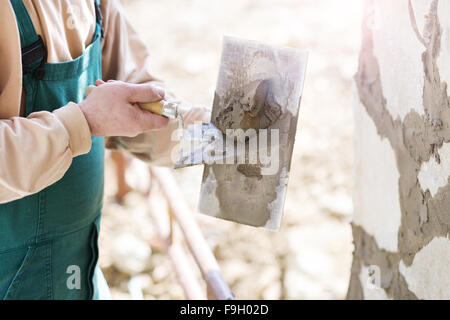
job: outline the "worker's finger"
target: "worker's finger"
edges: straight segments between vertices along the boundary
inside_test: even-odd
[[[163,89],[153,86],[149,84],[129,84],[128,87],[130,91],[129,101],[132,103],[136,103],[155,102],[164,99],[165,93]]]
[[[169,119],[163,116],[157,115],[145,110],[143,110],[138,107],[137,106],[138,117],[140,124],[141,128],[145,131],[160,129],[168,125]]]
[[[105,84],[105,82],[103,80],[99,79],[95,82],[95,86],[99,86]]]

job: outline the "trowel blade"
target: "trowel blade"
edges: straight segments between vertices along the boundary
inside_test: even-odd
[[[203,164],[210,164],[222,161],[225,163],[228,158],[235,156],[235,152],[234,147],[227,146],[224,134],[212,123],[198,123],[188,126],[183,135],[180,142],[180,150],[178,158],[173,168],[178,169]]]
[[[213,123],[201,123],[189,126],[181,139],[181,151],[175,165],[175,169],[202,164],[225,163],[228,158],[236,156],[240,149],[235,149],[234,144],[228,145],[225,142],[225,137],[222,131],[217,128]],[[267,96],[270,89],[270,79],[254,81],[242,89],[245,94],[240,101],[241,104],[246,106],[246,110],[249,115],[245,120],[245,127],[240,129],[258,129],[266,127],[267,121],[262,121],[267,117],[266,104]]]

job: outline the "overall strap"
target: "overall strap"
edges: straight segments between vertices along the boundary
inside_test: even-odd
[[[20,35],[21,47],[24,48],[29,46],[38,41],[38,36],[36,32],[32,21],[22,0],[9,0],[13,8],[15,13]]]
[[[100,0],[94,0],[96,17],[96,21],[99,26],[100,26],[101,30],[101,35],[103,39],[104,37],[104,33],[103,20],[103,16],[100,7],[101,7]]]
[[[41,36],[37,34],[32,21],[22,0],[9,0],[14,10],[19,30],[22,54],[22,65],[24,74],[31,74],[38,80],[42,80],[45,75],[45,64],[47,61],[47,50]],[[102,38],[104,37],[103,16],[100,9],[100,0],[94,0],[96,17],[96,21],[100,28]],[[30,68],[29,66],[40,60],[41,62],[37,68]]]
[[[37,34],[32,21],[22,0],[9,0],[14,10],[19,30],[22,54],[22,58],[23,74],[31,74],[38,80],[44,79],[45,71],[44,67],[47,59],[47,51],[41,37]],[[39,66],[33,70],[28,67],[38,60],[42,60]]]

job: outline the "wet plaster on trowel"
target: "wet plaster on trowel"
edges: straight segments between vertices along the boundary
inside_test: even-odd
[[[366,1],[366,16],[370,15],[371,8],[379,6],[378,13],[397,9],[398,20],[403,15],[409,16],[411,28],[415,33],[419,43],[423,44],[426,50],[421,56],[423,75],[423,91],[421,81],[402,75],[405,81],[409,81],[419,86],[407,88],[397,84],[396,79],[382,78],[379,60],[385,59],[393,44],[402,45],[403,32],[382,25],[371,29],[363,23],[363,40],[358,71],[355,80],[359,98],[364,108],[358,112],[366,112],[372,120],[381,138],[387,138],[394,152],[399,175],[398,188],[401,216],[401,223],[398,233],[398,252],[388,252],[378,246],[376,241],[364,228],[354,225],[353,230],[355,245],[354,259],[348,297],[353,298],[364,297],[359,277],[362,266],[379,265],[384,275],[398,275],[400,260],[405,267],[410,267],[416,254],[436,237],[446,237],[449,231],[450,221],[448,210],[450,204],[449,185],[440,188],[433,197],[429,190],[425,191],[421,188],[418,176],[423,163],[434,157],[437,162],[441,161],[438,151],[444,142],[450,142],[450,112],[446,83],[441,81],[440,74],[436,62],[440,49],[441,42],[439,18],[437,13],[438,1],[430,2],[429,12],[416,12],[428,6],[415,6],[410,1],[406,10],[395,2]],[[406,90],[414,95],[421,91],[424,112],[414,108],[400,117],[405,111],[390,110],[396,105],[390,102],[384,92],[384,88],[394,88],[399,91]],[[393,276],[384,287],[389,297],[396,299],[403,299],[416,296],[408,289],[408,285],[402,276]],[[421,33],[415,19],[415,15],[426,16]],[[390,43],[383,48],[382,37],[377,37],[376,33],[389,34]],[[389,66],[400,75],[403,68],[400,61],[396,64]],[[398,103],[406,106],[411,100],[399,94]],[[405,61],[409,61],[410,52],[404,51]],[[436,252],[435,259],[443,259]],[[413,48],[411,56],[416,56],[416,52]],[[374,53],[374,47],[378,47],[376,56]],[[390,174],[389,167],[385,174]],[[387,258],[389,263],[384,263]],[[388,52],[380,54],[384,50]]]
[[[205,199],[203,205],[207,207],[211,216],[218,216],[220,213],[220,203],[216,196],[216,191],[218,184],[218,182],[213,171],[212,167],[209,167],[208,171],[205,170],[206,177],[205,182],[205,187],[200,191],[203,193],[202,196]]]
[[[280,227],[281,223],[281,215],[279,215],[279,212],[282,211],[286,195],[288,180],[288,173],[285,166],[281,171],[280,176],[279,185],[274,189],[277,195],[276,199],[269,203],[268,206],[270,214],[270,219],[266,222],[265,228],[272,230],[278,231]]]
[[[276,187],[280,184],[276,175],[272,176],[263,176],[259,179],[252,177],[248,177],[242,173],[236,174],[238,165],[205,165],[204,181],[211,179],[210,176],[214,176],[216,180],[221,182],[216,185],[214,194],[202,194],[202,200],[200,204],[200,211],[210,214],[211,210],[209,207],[210,203],[209,198],[214,198],[214,209],[219,203],[219,212],[221,218],[232,221],[236,221],[236,213],[245,213],[238,217],[240,222],[257,227],[264,227],[270,220],[270,209],[267,204],[266,200],[270,203],[277,199]],[[227,199],[233,194],[233,201],[224,201],[221,199]],[[261,196],[265,197],[263,202]]]
[[[276,48],[249,41],[230,38],[225,38],[221,64],[211,118],[214,125],[225,134],[227,129],[254,129],[258,135],[260,129],[268,128],[268,135],[272,136],[272,130],[278,130],[279,143],[276,143],[278,157],[273,160],[271,148],[267,148],[272,163],[264,166],[260,158],[256,164],[247,163],[206,165],[204,170],[200,208],[201,212],[232,221],[276,231],[280,227],[298,118],[298,111],[303,85],[307,54],[299,50],[287,48]],[[212,176],[217,182],[213,188],[207,186]],[[267,95],[258,90],[267,85]],[[220,214],[216,214],[218,202]],[[244,157],[248,160],[248,154]]]

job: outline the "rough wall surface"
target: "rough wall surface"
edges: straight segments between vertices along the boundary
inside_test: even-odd
[[[355,212],[352,224],[355,248],[351,279],[348,294],[348,299],[450,299],[450,241],[448,237],[450,222],[450,109],[447,84],[450,79],[450,0],[365,0],[363,35],[359,66],[355,81],[358,101],[355,105]]]

